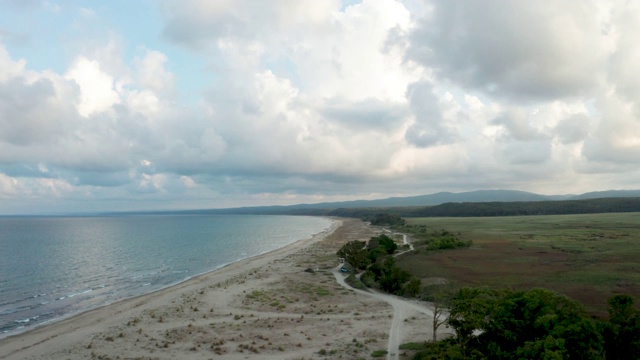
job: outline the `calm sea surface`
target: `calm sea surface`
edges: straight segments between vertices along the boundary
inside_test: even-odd
[[[233,262],[277,249],[328,229],[333,221],[324,218],[283,216],[222,215],[143,215],[138,216],[80,217],[36,217],[0,218],[0,338],[26,330],[34,326],[126,298],[146,293],[178,283],[196,275],[216,269]]]

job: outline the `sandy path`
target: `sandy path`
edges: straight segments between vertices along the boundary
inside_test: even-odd
[[[346,276],[339,271],[340,265],[332,271],[337,282],[342,286],[353,291],[362,296],[367,296],[387,303],[393,307],[393,318],[390,325],[387,352],[387,360],[399,360],[400,352],[399,347],[405,340],[408,336],[405,326],[406,321],[417,314],[423,314],[426,318],[428,322],[424,324],[427,329],[426,333],[431,338],[433,333],[428,325],[433,321],[434,313],[429,303],[412,300],[376,291],[371,289],[367,291],[351,288],[345,281]],[[451,332],[439,330],[440,337],[445,333],[449,334]],[[406,244],[406,235],[404,239]]]
[[[389,334],[389,339],[387,349],[387,359],[392,360],[399,359],[399,347],[404,341],[405,335],[404,326],[405,320],[418,313],[426,316],[428,320],[433,321],[433,312],[428,303],[424,302],[419,302],[379,292],[374,290],[364,291],[350,287],[345,281],[346,276],[339,272],[339,267],[332,270],[336,280],[340,285],[361,295],[370,297],[387,303],[393,307],[393,318],[390,325]],[[427,331],[427,336],[433,334]]]

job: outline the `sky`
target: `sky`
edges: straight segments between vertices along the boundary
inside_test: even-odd
[[[640,189],[640,2],[552,0],[545,1],[355,0],[184,0],[178,1],[0,0],[0,214],[68,213],[137,210],[190,209],[310,203],[489,189],[511,189],[547,194],[577,194],[596,190]]]

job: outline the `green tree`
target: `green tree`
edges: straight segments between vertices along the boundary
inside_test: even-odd
[[[411,278],[403,287],[402,291],[404,296],[415,297],[419,295],[421,286],[421,281],[420,279],[415,277],[411,277]]]
[[[371,248],[379,247],[383,249],[388,254],[393,254],[397,250],[398,246],[393,239],[386,235],[383,234],[376,237],[372,237],[368,243],[368,247]]]
[[[602,331],[605,341],[606,359],[630,359],[640,354],[640,312],[634,308],[634,301],[632,297],[628,295],[616,295],[609,300],[609,322],[604,324]]]
[[[391,257],[386,258],[381,267],[381,274],[379,278],[379,282],[381,289],[389,293],[395,294],[399,293],[405,283],[411,279],[411,275],[406,271],[399,268],[395,265],[395,258]]]
[[[481,330],[486,327],[486,317],[494,303],[496,296],[495,291],[491,290],[475,288],[462,288],[452,297],[450,312],[447,324],[453,328],[456,334],[455,340],[463,356],[468,356],[470,345],[477,341],[477,336],[473,333]]]
[[[522,358],[531,359],[604,359],[603,340],[594,321],[588,317],[580,304],[568,298],[544,289],[535,289],[528,291],[498,291],[466,288],[459,291],[453,298],[448,322],[456,332],[456,341],[462,354],[467,358],[516,359]]]
[[[482,345],[478,348],[482,353],[491,358],[513,358],[511,354],[526,353],[529,358],[543,358],[552,354],[560,354],[563,358],[594,359],[602,358],[603,348],[603,340],[596,328],[595,322],[587,317],[583,307],[575,301],[545,289],[534,289],[526,292],[519,291],[515,292],[509,291],[505,292],[496,300],[488,314],[488,322],[479,338]],[[534,355],[533,350],[539,351]]]
[[[370,261],[368,257],[368,253],[365,247],[365,242],[363,241],[354,240],[349,242],[344,245],[338,250],[337,255],[345,259],[346,262],[350,264],[354,267],[358,269],[365,269],[369,265]]]

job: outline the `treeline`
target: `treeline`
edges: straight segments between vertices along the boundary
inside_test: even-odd
[[[640,212],[640,198],[601,198],[597,199],[545,201],[497,202],[475,202],[447,203],[434,206],[380,207],[372,208],[329,208],[311,205],[253,207],[241,208],[146,212],[142,214],[241,214],[264,215],[291,215],[328,216],[358,218],[374,217],[378,214],[384,213],[401,217],[455,217],[537,215],[579,214],[598,213],[625,212]]]
[[[447,203],[435,206],[419,207],[370,208],[319,209],[297,209],[287,213],[293,215],[306,215],[329,216],[359,218],[369,218],[381,213],[403,217],[480,217],[503,216],[546,215],[579,214],[626,212],[640,212],[640,198],[601,198],[599,199],[550,201],[514,202],[479,202]]]
[[[406,225],[406,220],[399,216],[386,213],[378,213],[374,215],[365,215],[362,219],[365,221],[370,222],[371,225],[382,226],[395,226],[397,227]]]
[[[578,214],[624,212],[636,212],[640,211],[640,198],[605,198],[601,199],[579,200],[551,201],[521,202],[494,202],[472,203],[447,203],[436,206],[413,210],[403,214],[403,216],[422,217],[447,217],[502,216],[543,215]]]
[[[614,359],[637,359],[640,353],[640,312],[634,306],[633,298],[627,295],[616,295],[609,300],[609,320],[594,319],[588,316],[581,304],[569,298],[544,289],[535,289],[528,291],[494,290],[475,288],[463,288],[448,301],[449,316],[446,322],[456,333],[455,337],[433,343],[425,343],[424,348],[415,355],[414,359]]]

